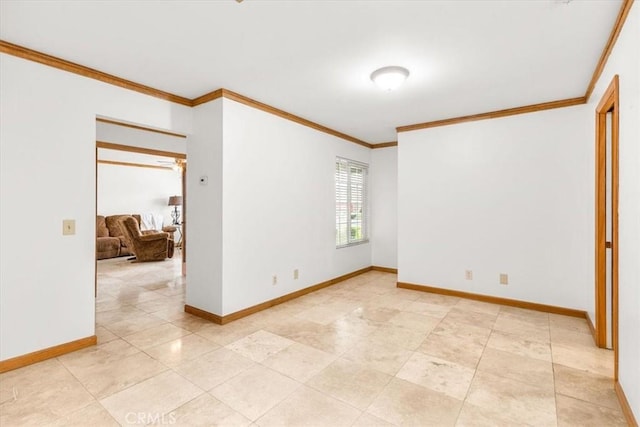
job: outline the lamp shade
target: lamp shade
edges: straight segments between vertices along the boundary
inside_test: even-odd
[[[183,197],[181,196],[171,196],[169,199],[168,206],[181,206],[183,203]]]

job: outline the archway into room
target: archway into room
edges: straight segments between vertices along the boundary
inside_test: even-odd
[[[595,215],[596,219],[595,240],[595,329],[596,346],[603,348],[611,348],[614,352],[614,381],[618,380],[618,304],[619,300],[618,287],[618,202],[619,140],[619,79],[616,74],[602,97],[596,109],[596,137],[595,141],[596,175]]]

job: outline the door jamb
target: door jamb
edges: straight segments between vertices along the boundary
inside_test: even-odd
[[[596,215],[595,228],[595,329],[596,345],[602,348],[606,347],[606,333],[607,329],[606,308],[607,301],[606,288],[606,160],[606,121],[607,113],[612,112],[611,129],[611,169],[612,223],[611,249],[612,269],[612,342],[614,353],[614,380],[618,380],[618,304],[619,300],[618,289],[618,219],[619,127],[619,76],[615,75],[596,108],[595,117],[596,124],[595,137],[595,211]]]

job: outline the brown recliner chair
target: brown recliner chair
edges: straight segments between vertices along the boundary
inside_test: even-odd
[[[170,238],[169,233],[164,232],[160,232],[149,234],[143,234],[140,230],[138,222],[134,217],[130,216],[119,219],[120,226],[128,243],[127,246],[131,249],[137,260],[142,262],[147,261],[160,261],[173,256],[174,246],[174,242]]]

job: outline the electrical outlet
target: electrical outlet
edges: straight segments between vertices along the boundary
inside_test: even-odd
[[[67,219],[69,220],[63,220],[63,235],[75,235],[75,220],[71,220]]]
[[[468,280],[473,280],[473,274],[472,270],[465,270],[465,279]]]
[[[273,286],[277,285],[278,280],[277,275],[273,275],[272,278],[272,284]]]
[[[293,272],[293,279],[296,280],[299,278],[299,271],[298,269],[294,269]]]
[[[501,273],[500,276],[500,284],[504,285],[508,285],[508,274]]]

